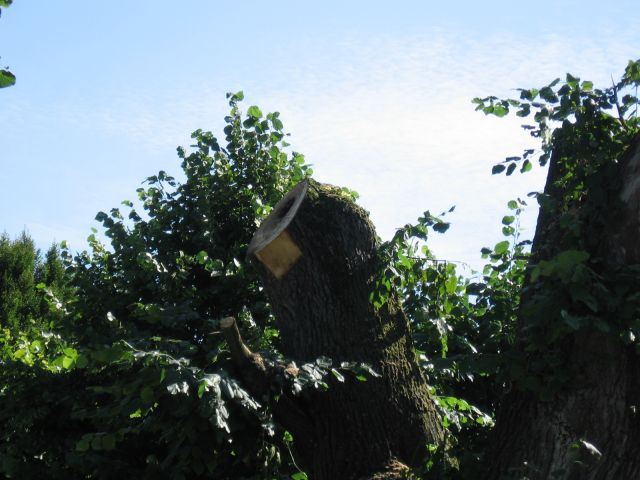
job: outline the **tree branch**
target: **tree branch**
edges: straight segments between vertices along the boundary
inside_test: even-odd
[[[272,364],[265,361],[261,354],[251,352],[243,340],[234,317],[225,317],[220,322],[221,330],[227,342],[234,362],[246,387],[253,395],[261,397],[268,393],[278,372],[284,373],[285,371],[293,376],[297,376],[297,369],[289,365]],[[312,442],[312,430],[309,418],[297,401],[285,391],[273,408],[275,418],[288,430],[295,434],[296,444],[305,444],[307,448],[312,448],[305,443]]]
[[[220,323],[221,328],[231,352],[232,357],[237,366],[240,368],[246,367],[248,364],[253,363],[253,354],[243,341],[234,317],[226,317],[221,320]]]

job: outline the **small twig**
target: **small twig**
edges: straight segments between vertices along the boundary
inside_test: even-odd
[[[290,442],[285,440],[284,443],[287,449],[290,456],[291,461],[294,467],[300,472],[304,472],[297,464],[294,457],[291,447]]]
[[[411,256],[407,255],[406,258],[413,260],[422,260],[433,263],[437,264],[440,263],[456,263],[468,268],[472,268],[471,267],[468,262],[463,261],[459,260],[443,259],[435,259],[427,258],[416,256]]]

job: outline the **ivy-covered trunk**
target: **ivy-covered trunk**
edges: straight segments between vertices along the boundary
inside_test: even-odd
[[[385,478],[401,478],[400,464],[414,465],[425,457],[427,443],[440,441],[443,435],[438,414],[416,361],[407,320],[398,299],[393,299],[377,311],[369,301],[377,270],[377,237],[365,211],[353,203],[349,196],[337,188],[306,180],[290,192],[276,207],[257,232],[248,250],[261,274],[275,313],[280,333],[282,350],[286,357],[300,363],[311,362],[322,356],[329,357],[336,367],[345,362],[364,362],[381,376],[369,375],[364,382],[349,374],[343,383],[332,377],[327,391],[316,391],[300,397],[290,396],[286,415],[280,418],[285,427],[293,434],[297,453],[311,480],[369,478],[380,473]]]
[[[503,403],[498,416],[488,463],[488,479],[563,479],[616,480],[640,478],[640,360],[633,331],[637,331],[640,263],[640,136],[635,137],[623,158],[606,160],[594,169],[584,169],[583,192],[567,191],[567,170],[562,160],[575,153],[575,135],[566,123],[557,133],[532,252],[532,265],[521,302],[518,345],[523,355],[508,367],[517,369],[520,377]],[[599,139],[592,139],[591,145],[597,145]]]

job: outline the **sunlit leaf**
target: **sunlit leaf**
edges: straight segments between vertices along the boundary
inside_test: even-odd
[[[247,115],[255,119],[259,119],[262,117],[262,113],[260,109],[256,106],[250,106],[247,111]]]
[[[16,83],[16,78],[14,74],[9,71],[5,69],[0,69],[0,88],[10,87]]]
[[[510,243],[507,239],[496,244],[494,248],[494,253],[498,255],[500,255],[506,253],[509,249]]]

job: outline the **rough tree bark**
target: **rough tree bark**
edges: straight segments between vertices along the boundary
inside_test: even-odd
[[[507,396],[499,413],[490,453],[488,479],[526,478],[534,480],[545,479],[631,480],[640,478],[640,415],[636,412],[640,395],[640,362],[634,346],[625,346],[617,334],[608,334],[596,329],[581,329],[562,343],[564,363],[558,368],[570,368],[575,374],[552,400],[544,401],[534,394],[515,389]],[[600,231],[600,237],[588,241],[594,247],[590,254],[602,258],[603,272],[614,272],[626,266],[640,264],[640,135],[631,144],[626,155],[618,164],[618,180],[614,191],[615,205],[622,206],[618,211],[609,210],[613,219],[608,230]],[[553,214],[541,209],[532,250],[533,263],[552,258],[558,253],[567,228],[561,228]],[[562,193],[554,184],[562,168],[552,155],[545,194],[557,199]],[[526,287],[522,299],[523,310],[533,300]],[[521,318],[520,338],[526,342],[526,322]],[[589,446],[595,446],[599,453]]]
[[[378,311],[369,302],[376,272],[378,241],[367,214],[337,188],[306,179],[282,199],[256,233],[249,248],[249,256],[254,258],[275,313],[283,352],[288,358],[301,362],[313,361],[320,356],[327,356],[336,364],[345,361],[366,362],[382,376],[362,382],[347,379],[343,384],[333,380],[327,391],[314,393],[303,399],[288,395],[276,416],[294,436],[297,452],[311,480],[323,480],[370,478],[400,478],[400,464],[414,465],[425,457],[427,443],[441,441],[443,434],[439,416],[415,358],[407,319],[396,297]],[[234,356],[248,383],[256,383],[262,368],[259,358],[242,346],[233,321],[229,318],[222,327],[230,343],[236,344]]]

